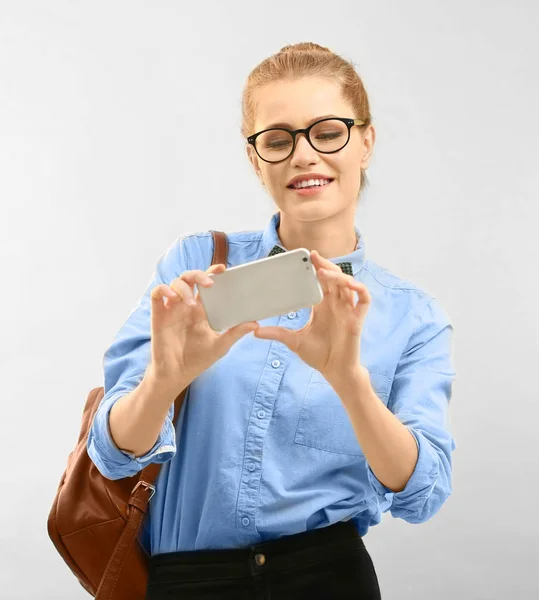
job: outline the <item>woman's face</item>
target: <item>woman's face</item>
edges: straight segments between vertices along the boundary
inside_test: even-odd
[[[355,212],[357,198],[361,180],[361,169],[366,169],[369,164],[375,137],[375,132],[372,125],[365,129],[355,126],[351,128],[349,142],[344,148],[333,154],[318,153],[301,134],[297,136],[294,153],[284,161],[277,163],[268,163],[260,159],[251,144],[247,144],[247,152],[256,172],[281,211],[302,221],[307,221],[330,217],[344,211]],[[350,104],[342,98],[339,85],[328,79],[316,77],[304,77],[293,81],[286,80],[274,82],[256,90],[255,97],[257,108],[255,120],[255,133],[273,126],[277,123],[290,129],[305,128],[317,119],[332,116],[357,119]],[[331,183],[320,188],[313,194],[300,193],[288,187],[291,179],[297,176],[311,173],[316,173],[332,179]]]

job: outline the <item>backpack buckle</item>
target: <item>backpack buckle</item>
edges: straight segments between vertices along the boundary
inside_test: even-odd
[[[139,487],[144,487],[145,489],[150,491],[150,495],[148,499],[148,502],[152,499],[156,491],[156,487],[142,480],[140,480],[133,489],[132,491],[132,495],[136,495],[135,494]]]

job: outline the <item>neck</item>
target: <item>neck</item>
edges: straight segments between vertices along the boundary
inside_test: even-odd
[[[317,250],[321,256],[328,259],[343,256],[355,251],[357,244],[357,237],[355,231],[353,217],[345,213],[338,214],[326,219],[311,221],[299,221],[288,216],[281,211],[280,216],[280,221],[277,231],[280,239],[286,250],[290,251],[301,247],[310,251]]]

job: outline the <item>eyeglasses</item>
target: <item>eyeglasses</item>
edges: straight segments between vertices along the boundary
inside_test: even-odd
[[[248,143],[253,145],[259,157],[265,162],[276,163],[285,160],[293,153],[296,146],[296,138],[299,133],[303,133],[312,147],[318,152],[328,154],[337,152],[346,146],[350,138],[350,129],[355,125],[362,126],[366,122],[362,120],[347,118],[326,118],[315,122],[305,129],[292,130],[284,128],[272,128],[264,130],[247,137]]]

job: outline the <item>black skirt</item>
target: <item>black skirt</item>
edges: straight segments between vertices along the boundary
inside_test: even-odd
[[[334,599],[379,600],[381,595],[377,577],[371,558],[353,523],[348,521],[238,549],[191,551],[159,554],[151,557],[146,600],[199,599],[245,600]]]

